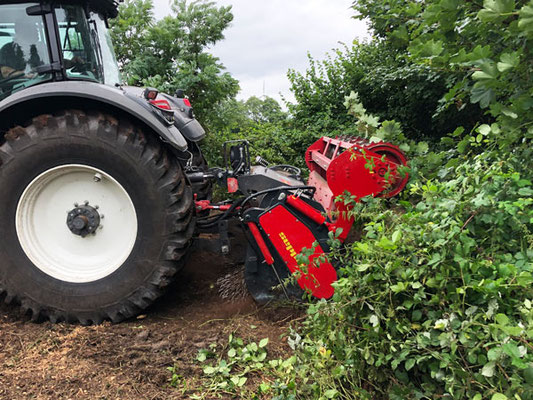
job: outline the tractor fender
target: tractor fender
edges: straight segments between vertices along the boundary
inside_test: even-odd
[[[164,122],[153,113],[151,106],[143,99],[128,93],[120,88],[91,82],[74,81],[45,83],[29,87],[10,96],[0,102],[0,125],[4,125],[5,121],[9,120],[11,111],[27,104],[29,109],[35,100],[43,100],[57,98],[81,99],[100,103],[123,111],[145,124],[160,136],[163,141],[167,142],[180,151],[186,151],[188,146],[185,138],[176,126]]]

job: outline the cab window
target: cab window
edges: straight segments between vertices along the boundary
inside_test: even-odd
[[[26,8],[38,3],[24,3],[18,4],[0,5],[0,100],[17,90],[24,88],[51,78],[50,73],[39,74],[39,67],[50,64],[50,60],[43,19],[41,16],[27,16]]]
[[[94,32],[94,28],[90,26],[92,22],[87,19],[87,15],[82,7],[74,5],[60,5],[56,10],[56,15],[59,26],[60,37],[65,69],[67,73],[67,77],[74,79],[85,79],[103,82],[103,76],[102,65],[98,48],[98,41]]]

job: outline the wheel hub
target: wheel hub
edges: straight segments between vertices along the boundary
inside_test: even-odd
[[[67,222],[68,227],[73,234],[84,237],[97,232],[96,231],[100,225],[101,217],[96,208],[87,204],[85,205],[76,207],[68,213]]]

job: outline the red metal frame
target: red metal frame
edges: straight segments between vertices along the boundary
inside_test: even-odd
[[[326,222],[326,217],[319,212],[313,207],[304,201],[297,197],[292,195],[287,198],[287,204],[293,207],[297,210],[301,212],[315,222],[320,225]]]
[[[247,224],[264,258],[266,263],[270,265],[274,264],[274,260],[261,234],[257,226],[254,222],[248,222]]]
[[[197,212],[200,212],[208,210],[215,210],[226,211],[230,209],[232,205],[230,204],[221,204],[223,205],[212,204],[210,200],[195,200],[195,205]]]

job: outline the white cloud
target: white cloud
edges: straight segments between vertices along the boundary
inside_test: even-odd
[[[253,95],[260,96],[265,94],[279,100],[281,94],[290,100],[294,99],[289,89],[290,85],[286,75],[289,68],[304,72],[308,65],[307,56],[308,52],[316,59],[323,59],[332,49],[340,47],[339,42],[349,44],[355,39],[363,39],[369,37],[365,22],[352,19],[354,12],[350,7],[353,0],[216,0],[217,5],[233,5],[234,22],[225,32],[225,39],[215,45],[212,51],[221,61],[232,75],[240,81],[241,89],[240,98],[246,98]],[[170,9],[168,0],[154,0],[156,17],[160,18],[169,13]]]

